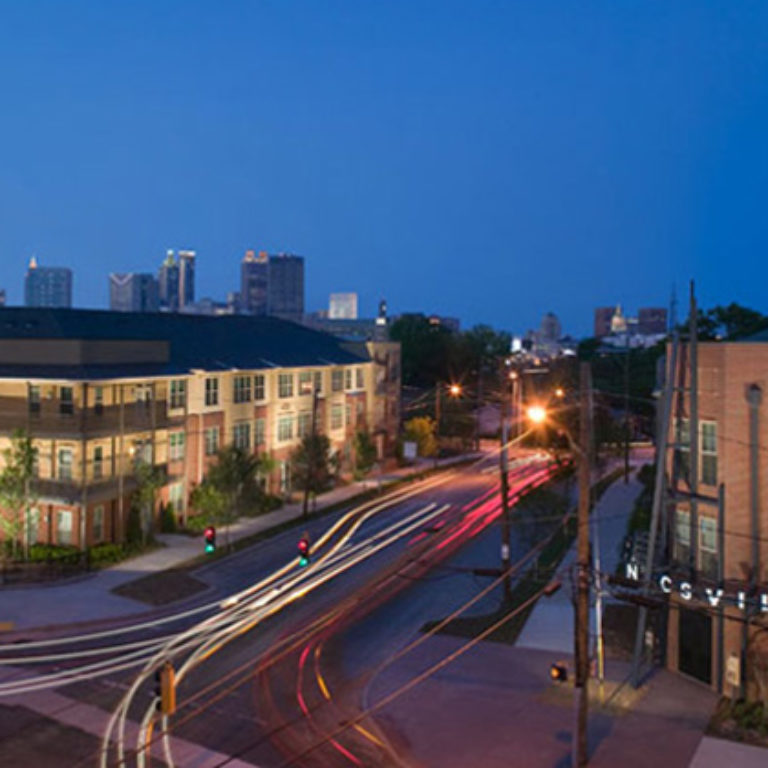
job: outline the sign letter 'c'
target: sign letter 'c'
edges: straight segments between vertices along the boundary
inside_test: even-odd
[[[661,589],[665,594],[670,594],[671,590],[672,581],[670,577],[666,575],[662,575],[659,580],[659,584]]]

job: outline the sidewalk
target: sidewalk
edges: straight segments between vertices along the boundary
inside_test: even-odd
[[[573,618],[572,587],[570,575],[576,560],[576,543],[563,559],[558,571],[563,581],[563,587],[551,597],[537,602],[518,639],[517,646],[551,651],[555,653],[571,654],[573,650]],[[618,565],[621,547],[635,500],[643,488],[637,477],[637,467],[634,467],[628,484],[621,479],[614,482],[603,495],[593,510],[591,535],[593,540],[593,548],[599,548],[600,568],[603,573],[613,573]],[[591,612],[590,627],[594,628],[594,612]]]
[[[99,620],[145,613],[150,610],[147,605],[112,593],[114,588],[150,574],[169,569],[199,557],[203,553],[202,536],[194,537],[182,534],[157,534],[157,538],[164,546],[153,551],[121,562],[110,567],[58,583],[0,586],[0,621],[13,623],[14,631]],[[398,469],[383,475],[335,488],[319,497],[311,509],[319,512],[335,504],[349,500],[368,490],[391,483],[435,467],[435,461],[424,459],[412,466]],[[258,534],[302,517],[302,502],[298,500],[257,518],[242,518],[228,528],[231,543]],[[476,456],[471,454],[438,461],[438,466],[445,467]]]

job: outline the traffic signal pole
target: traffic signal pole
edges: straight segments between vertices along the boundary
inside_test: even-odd
[[[313,457],[309,453],[306,457],[307,463],[307,475],[305,479],[305,489],[303,501],[303,518],[306,520],[309,514],[308,509],[311,482],[313,473],[312,462]],[[318,396],[319,392],[317,387],[313,387],[312,415],[311,420],[312,449],[314,452],[315,446],[316,426],[318,402]]]

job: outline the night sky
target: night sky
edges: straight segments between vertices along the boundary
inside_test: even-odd
[[[703,305],[737,301],[768,312],[765,283],[768,276],[768,2],[651,0],[473,2],[290,2],[65,2],[30,1],[0,4],[0,281],[11,303],[20,303],[26,262],[33,253],[42,264],[74,268],[76,305],[105,307],[109,271],[155,271],[168,247],[198,250],[198,294],[222,298],[239,284],[239,262],[246,247],[305,255],[308,310],[325,307],[331,291],[358,291],[365,316],[384,295],[392,312],[426,310],[517,331],[537,325],[543,312],[555,310],[568,333],[589,334],[594,306],[620,302],[628,308],[667,304],[674,282],[682,299],[693,276]]]

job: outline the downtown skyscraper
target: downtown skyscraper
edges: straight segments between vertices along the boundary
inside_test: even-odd
[[[241,263],[241,276],[240,307],[243,312],[256,315],[269,315],[296,322],[301,322],[304,314],[304,257],[284,253],[269,255],[263,251],[258,253],[248,249]]]
[[[112,273],[109,278],[110,300],[110,309],[115,311],[132,312],[159,312],[159,304],[158,281],[152,274],[144,273]]]
[[[72,308],[72,270],[64,267],[39,267],[34,255],[30,260],[25,280],[25,305],[32,307],[47,307]]]
[[[195,266],[196,252],[189,250],[178,250],[178,262],[172,250],[168,250],[158,272],[159,302],[162,309],[175,312],[188,305],[193,303],[195,299]]]

